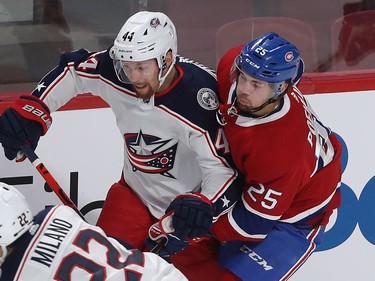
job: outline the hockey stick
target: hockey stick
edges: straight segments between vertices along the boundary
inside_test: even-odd
[[[46,182],[64,204],[70,207],[85,221],[86,220],[75,204],[72,201],[68,195],[67,195],[54,178],[43,163],[41,161],[35,152],[31,148],[29,145],[25,144],[22,148],[22,152],[26,155],[29,160],[45,180]],[[159,253],[161,249],[165,246],[167,242],[167,238],[163,237],[158,243],[150,252],[157,254]]]
[[[162,238],[161,238],[159,242],[149,251],[156,254],[160,254],[159,253],[165,246],[168,240],[166,240],[168,239],[164,237]]]
[[[29,145],[23,145],[22,151],[27,157],[32,164],[37,170],[45,180],[46,182],[64,204],[70,207],[85,221],[86,220],[75,204],[74,204],[70,198],[64,191],[60,186],[46,167],[41,161],[35,152],[31,148]],[[167,238],[162,237],[158,243],[150,252],[157,254],[159,253],[161,249],[165,246],[167,242]]]
[[[156,244],[150,251],[150,252],[158,254],[166,245],[169,239],[165,236],[175,231],[172,225],[172,219],[173,213],[169,213],[171,214],[165,215],[156,223],[149,229],[149,236]]]
[[[46,167],[41,161],[34,151],[31,149],[30,145],[26,144],[22,146],[22,151],[27,157],[32,164],[37,170],[54,192],[57,195],[64,205],[71,207],[85,222],[86,220],[83,215],[78,209],[77,207],[70,198],[64,191],[57,182],[51,174]]]

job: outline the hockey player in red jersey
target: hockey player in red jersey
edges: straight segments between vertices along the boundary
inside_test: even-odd
[[[127,249],[115,239],[107,237],[99,227],[91,225],[83,221],[77,213],[69,207],[59,205],[47,208],[39,212],[34,218],[24,196],[14,187],[0,182],[0,281],[18,280],[23,281],[33,280],[44,281],[58,280],[65,281],[97,280],[118,281],[128,280],[163,281],[188,280],[175,267],[153,253],[143,253],[138,250],[131,250]]]
[[[98,52],[92,52],[82,49],[62,54],[59,65],[44,76],[30,96],[21,96],[0,118],[0,137],[6,158],[13,160],[26,142],[35,150],[40,136],[47,132],[52,122],[51,114],[79,94],[90,93],[100,97],[109,104],[116,118],[116,122],[124,141],[124,165],[121,179],[110,188],[97,224],[110,236],[124,240],[140,250],[145,249],[145,240],[149,250],[156,245],[160,225],[156,222],[165,216],[172,216],[173,233],[160,233],[168,238],[168,242],[159,254],[168,256],[178,252],[190,245],[186,250],[170,259],[191,281],[214,278],[214,274],[220,274],[220,268],[214,267],[217,262],[210,246],[216,241],[207,239],[197,243],[192,239],[205,236],[214,222],[231,207],[238,197],[242,187],[236,170],[231,167],[226,157],[229,153],[223,129],[216,121],[216,111],[218,107],[217,82],[215,72],[189,59],[177,55],[177,34],[172,22],[164,13],[141,11],[128,19],[109,48]]]
[[[235,164],[244,175],[246,184],[241,198],[230,211],[214,224],[213,231],[217,238],[223,242],[220,252],[220,263],[234,274],[225,280],[271,281],[288,279],[311,255],[324,236],[324,229],[333,211],[340,203],[339,187],[342,173],[340,164],[341,144],[331,130],[322,123],[313,112],[309,104],[297,87],[304,68],[298,49],[279,35],[271,32],[263,35],[246,45],[231,49],[221,59],[217,71],[221,101],[220,110],[218,116],[223,124]]]

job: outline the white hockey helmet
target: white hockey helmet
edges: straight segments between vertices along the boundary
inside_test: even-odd
[[[123,26],[118,34],[110,51],[110,55],[113,60],[116,73],[119,80],[125,83],[130,83],[123,70],[123,62],[136,62],[145,61],[151,59],[156,59],[159,69],[159,77],[160,87],[164,82],[165,78],[172,69],[176,59],[177,51],[177,36],[175,27],[172,21],[164,13],[156,12],[141,11],[130,17]],[[168,51],[172,50],[173,61],[167,73],[162,78],[162,72],[165,67],[165,58]]]
[[[7,184],[0,182],[0,246],[4,254],[0,258],[0,265],[6,257],[7,251],[6,247],[10,245],[29,229],[33,224],[33,216],[28,204],[23,194],[19,192],[16,188]]]

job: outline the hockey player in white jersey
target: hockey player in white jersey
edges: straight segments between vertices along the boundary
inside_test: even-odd
[[[91,225],[85,222],[69,207],[60,205],[46,208],[33,217],[27,202],[23,195],[14,187],[0,182],[0,262],[1,270],[0,281],[28,281],[32,280],[45,281],[57,280],[64,281],[82,281],[86,280],[109,281],[183,281],[187,280],[180,271],[157,255],[152,253],[143,253],[138,250],[127,249],[115,239],[107,237],[99,227]]]
[[[229,147],[222,128],[216,121],[216,112],[218,104],[216,75],[213,71],[191,60],[177,55],[177,35],[172,21],[163,13],[142,11],[129,18],[119,32],[112,46],[105,50],[92,53],[84,49],[63,53],[59,65],[44,77],[30,96],[21,96],[0,118],[0,138],[6,157],[11,160],[15,159],[23,144],[28,142],[34,150],[41,135],[45,135],[52,122],[51,114],[79,94],[88,93],[99,96],[108,103],[113,111],[124,142],[124,165],[121,179],[110,188],[97,224],[110,236],[122,239],[141,250],[145,249],[145,240],[149,250],[156,242],[148,238],[149,228],[153,234],[158,222],[164,215],[171,215],[174,230],[161,254],[170,256],[172,261],[191,281],[208,279],[215,280],[214,274],[221,275],[215,256],[216,241],[209,239],[196,243],[192,239],[207,235],[212,224],[234,204],[242,188],[237,172],[229,165]]]

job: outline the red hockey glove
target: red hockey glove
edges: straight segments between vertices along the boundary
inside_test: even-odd
[[[52,124],[52,119],[48,107],[40,100],[36,97],[32,96],[22,96],[14,102],[0,117],[0,140],[4,149],[5,155],[9,160],[13,160],[21,150],[23,144],[28,143],[34,151],[36,148],[41,135],[44,135]],[[17,161],[21,161],[25,159],[25,157],[20,158],[18,157]]]
[[[183,240],[198,238],[209,235],[209,231],[211,227],[213,219],[213,213],[212,204],[210,200],[202,194],[193,192],[195,193],[189,193],[177,196],[171,203],[167,209],[166,213],[173,211],[172,222],[173,227],[175,230],[173,234]]]

